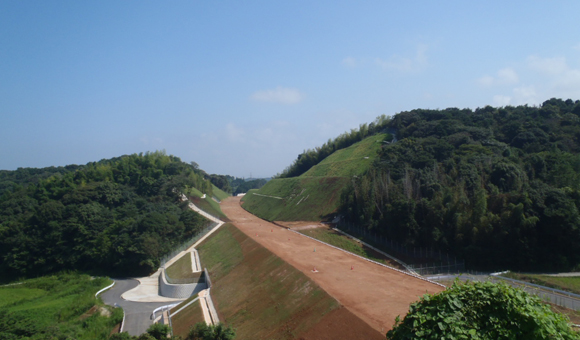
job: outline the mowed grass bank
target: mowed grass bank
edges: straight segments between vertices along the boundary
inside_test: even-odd
[[[214,185],[212,183],[212,191],[214,196],[219,200],[223,200],[227,198],[232,195],[225,192]]]
[[[110,332],[122,320],[123,314],[121,309],[113,309],[94,298],[94,294],[101,289],[113,282],[104,278],[93,278],[89,276],[75,273],[60,273],[33,279],[26,280],[21,284],[0,287],[0,339],[108,339]]]
[[[367,138],[346,148],[336,151],[327,157],[318,164],[314,166],[302,175],[300,177],[322,176],[327,177],[349,177],[361,175],[367,170],[378,155],[378,152],[381,148],[382,142],[386,136],[385,134],[378,134]]]
[[[204,194],[195,188],[189,188],[188,193],[190,200],[200,209],[206,212],[211,215],[216,217],[224,221],[229,221],[226,216],[221,210],[219,204],[215,201],[207,194],[205,198],[201,198]]]
[[[297,177],[272,179],[259,190],[248,192],[242,201],[245,209],[259,217],[271,221],[313,221],[328,220],[331,215],[336,212],[339,206],[341,193],[353,176],[358,176],[366,172],[376,158],[386,134],[379,134],[367,138],[344,149],[336,151],[302,175]]]
[[[268,221],[314,221],[325,220],[338,209],[341,192],[351,178],[345,177],[294,177],[296,178],[273,179],[268,182],[259,191],[251,191],[243,197],[243,208],[255,215]]]
[[[344,332],[345,326],[340,324],[350,324],[354,328],[360,328],[363,334],[380,335],[349,312],[305,275],[257,243],[231,224],[227,224],[198,247],[203,266],[208,268],[213,285],[211,290],[212,297],[222,321],[236,329],[237,339],[297,339],[301,334],[317,332],[317,324],[332,324],[333,316],[337,315],[346,318],[346,322],[339,323],[331,330],[325,331],[330,335],[339,332]]]

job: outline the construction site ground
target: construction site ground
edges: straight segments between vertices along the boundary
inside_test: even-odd
[[[393,326],[396,315],[405,316],[411,303],[418,300],[425,293],[437,293],[445,288],[433,283],[379,265],[308,238],[300,234],[261,219],[245,211],[240,204],[240,197],[232,197],[222,201],[221,207],[223,211],[238,229],[308,276],[349,311],[383,334]]]

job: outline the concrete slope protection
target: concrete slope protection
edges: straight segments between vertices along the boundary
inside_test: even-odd
[[[383,332],[392,327],[396,316],[404,316],[408,311],[410,303],[416,301],[425,293],[437,293],[445,289],[440,286],[372,263],[343,251],[325,245],[260,219],[241,208],[239,196],[222,201],[222,210],[237,228],[269,250],[305,274],[350,311],[377,330]]]

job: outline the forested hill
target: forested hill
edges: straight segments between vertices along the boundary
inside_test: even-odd
[[[398,142],[383,145],[377,160],[365,175],[355,179],[343,195],[341,211],[346,218],[408,245],[426,246],[451,252],[465,258],[469,266],[492,269],[546,270],[550,271],[580,269],[580,154],[580,101],[552,99],[537,107],[522,106],[494,108],[489,106],[477,109],[414,110],[397,114],[388,122],[387,127],[396,130]]]
[[[187,208],[180,200],[179,193],[193,187],[211,196],[211,183],[203,178],[202,172],[195,167],[163,152],[155,152],[120,157],[79,166],[39,169],[22,169],[0,172],[0,186],[3,190],[0,196],[0,271],[4,279],[20,276],[36,276],[63,269],[77,269],[100,273],[128,275],[144,275],[156,269],[162,256],[206,226],[209,221]]]

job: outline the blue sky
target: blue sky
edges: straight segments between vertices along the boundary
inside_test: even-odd
[[[580,1],[400,1],[163,1],[4,1],[0,2],[0,169],[77,164],[134,153],[163,149],[187,162],[196,161],[206,172],[246,177],[267,177],[282,171],[305,149],[312,148],[380,115],[418,108],[474,107],[528,104],[534,106],[552,97],[580,99]]]

